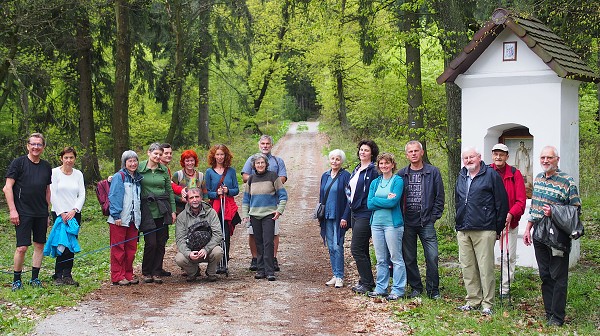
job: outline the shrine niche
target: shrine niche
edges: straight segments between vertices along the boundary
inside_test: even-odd
[[[542,171],[539,161],[539,155],[543,146],[552,145],[558,149],[560,156],[559,168],[572,176],[577,184],[579,183],[579,86],[581,82],[600,82],[599,78],[565,42],[540,21],[534,18],[522,16],[504,9],[497,9],[483,26],[437,79],[438,84],[453,82],[460,87],[462,92],[461,139],[463,147],[474,146],[480,149],[485,164],[491,163],[491,148],[500,141],[509,147],[509,164],[518,168],[525,178],[527,197],[531,197],[533,178]],[[537,267],[532,249],[523,245],[522,238],[528,216],[528,207],[519,225],[519,241],[517,245],[517,265]],[[570,266],[574,265],[580,256],[580,243],[577,239],[573,244],[570,256]]]

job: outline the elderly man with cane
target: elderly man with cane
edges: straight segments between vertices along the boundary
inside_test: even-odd
[[[492,157],[493,163],[489,166],[496,171],[502,179],[508,198],[508,212],[506,216],[505,229],[503,230],[499,241],[501,254],[501,268],[500,301],[506,298],[510,301],[510,284],[514,277],[516,258],[516,249],[518,234],[518,229],[519,221],[525,210],[526,202],[526,193],[523,175],[518,169],[507,164],[509,156],[509,148],[504,144],[500,143],[493,146],[492,151]],[[503,253],[506,252],[506,260]]]

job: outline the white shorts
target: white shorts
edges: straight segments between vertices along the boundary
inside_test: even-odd
[[[279,224],[280,220],[278,218],[276,221],[275,219],[274,236],[278,236],[279,234]],[[253,229],[251,225],[247,228],[247,232],[249,235],[253,235]]]

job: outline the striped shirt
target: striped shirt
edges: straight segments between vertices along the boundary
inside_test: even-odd
[[[534,181],[531,206],[529,213],[529,221],[536,222],[541,219],[544,215],[542,207],[547,204],[551,204],[581,206],[581,201],[573,178],[569,175],[559,170],[557,170],[553,175],[547,178],[544,172],[537,175]]]
[[[242,217],[246,218],[250,216],[258,218],[263,218],[275,212],[283,213],[287,200],[287,193],[281,180],[275,172],[267,171],[267,173],[251,175],[244,187],[244,193],[242,203]]]

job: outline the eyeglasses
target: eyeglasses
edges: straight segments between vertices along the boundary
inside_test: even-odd
[[[540,159],[543,160],[551,160],[557,157],[555,156],[541,156]]]
[[[40,143],[28,143],[31,147],[42,148],[44,147],[44,144]]]

